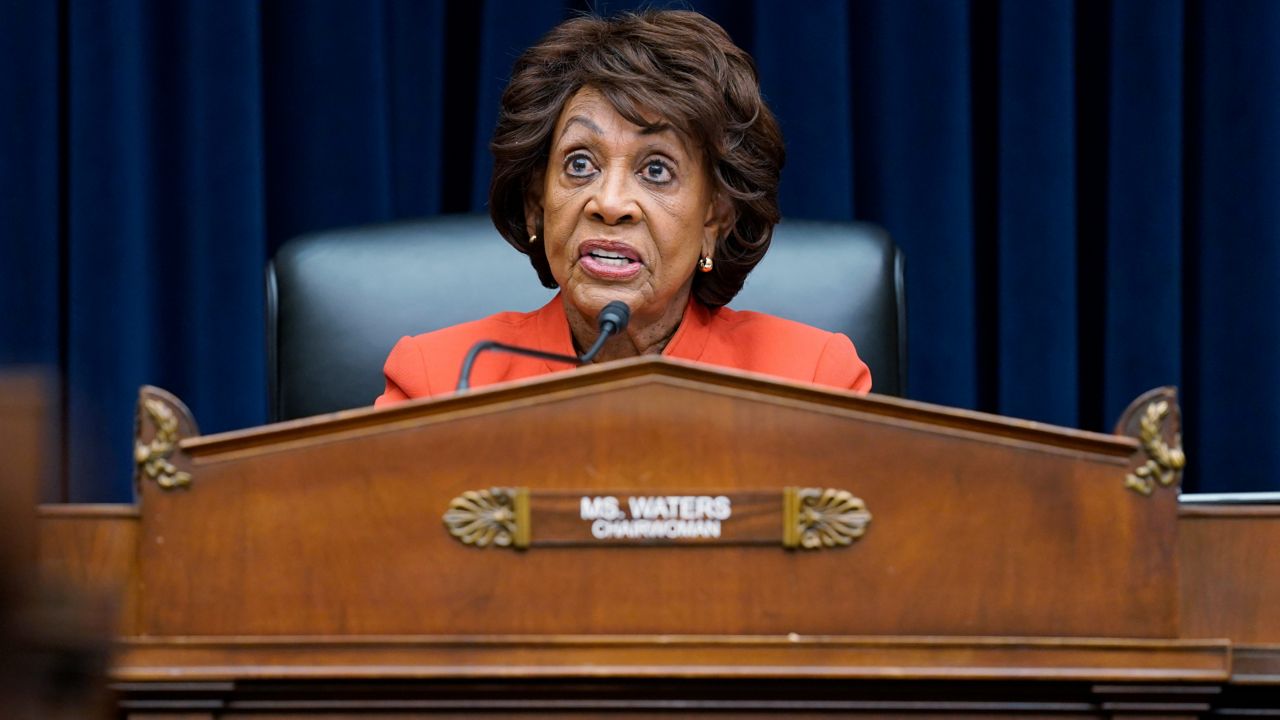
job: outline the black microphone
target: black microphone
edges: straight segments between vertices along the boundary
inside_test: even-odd
[[[620,332],[626,328],[629,321],[630,309],[624,302],[615,300],[607,304],[600,312],[597,319],[599,333],[595,342],[579,359],[579,363],[585,364],[592,361],[602,348],[609,337]]]
[[[612,301],[603,308],[597,318],[599,332],[596,341],[587,351],[580,356],[561,355],[492,341],[480,341],[471,347],[464,359],[456,389],[458,392],[469,389],[469,379],[474,362],[480,353],[487,350],[492,350],[569,364],[580,365],[591,362],[603,347],[608,338],[624,330],[629,322],[630,308],[621,301]]]

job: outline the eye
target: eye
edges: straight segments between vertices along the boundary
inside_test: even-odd
[[[652,158],[646,162],[642,173],[644,178],[650,182],[660,184],[664,184],[670,182],[673,178],[673,174],[671,166],[664,160],[656,158]]]
[[[591,159],[586,155],[579,152],[568,157],[565,162],[565,172],[572,177],[588,177],[596,171],[596,167]]]

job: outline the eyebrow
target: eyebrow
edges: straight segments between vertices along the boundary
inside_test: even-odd
[[[652,135],[661,134],[670,131],[677,131],[672,124],[664,122],[660,122],[644,127],[641,131],[640,135]]]
[[[561,134],[562,137],[570,126],[576,123],[582,125],[591,131],[598,135],[603,134],[603,130],[595,123],[590,119],[581,115],[574,115],[567,120]],[[662,134],[671,131],[680,134],[672,124],[665,122],[660,122],[646,126],[641,129],[640,134],[645,136]]]
[[[596,134],[603,134],[603,130],[595,123],[586,116],[576,115],[569,118],[566,122],[561,134],[562,136],[568,130],[570,126],[576,123],[581,124]]]

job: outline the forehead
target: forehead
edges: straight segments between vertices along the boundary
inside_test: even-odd
[[[691,150],[685,134],[667,118],[649,109],[637,108],[637,115],[647,124],[638,125],[627,118],[599,91],[591,87],[584,87],[576,92],[565,104],[557,121],[555,133],[557,141],[573,129],[592,134],[598,134],[622,132],[629,135],[668,139],[678,143],[686,151]]]

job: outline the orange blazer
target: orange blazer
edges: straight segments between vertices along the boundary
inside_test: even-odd
[[[665,356],[861,392],[871,389],[871,375],[847,336],[761,313],[720,308],[713,310],[691,298],[679,328],[661,353]],[[461,365],[471,345],[486,339],[570,356],[575,353],[560,294],[540,309],[529,313],[507,312],[413,337],[403,337],[392,350],[384,366],[386,382],[384,393],[374,401],[377,407],[413,399],[452,393],[458,382]],[[472,388],[573,369],[571,365],[493,351],[482,353],[474,363],[470,381]]]

